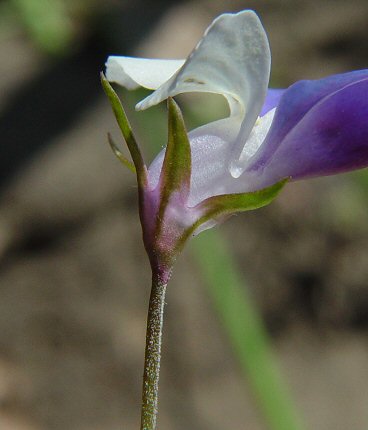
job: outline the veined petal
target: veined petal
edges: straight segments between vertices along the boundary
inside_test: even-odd
[[[287,90],[281,99],[271,128],[264,142],[257,153],[250,162],[245,172],[252,172],[262,177],[262,186],[276,182],[281,178],[286,177],[297,179],[334,174],[368,166],[368,69],[334,76],[315,81],[302,81],[295,84]]]
[[[236,118],[230,117],[196,129],[189,133],[192,163],[191,182],[190,191],[188,199],[188,206],[193,207],[202,201],[212,196],[235,193],[242,193],[256,190],[261,188],[260,180],[257,175],[247,175],[246,179],[240,178],[236,179],[231,174],[228,167],[228,143],[236,137],[236,131],[238,127],[238,122]],[[256,153],[266,136],[271,125],[275,110],[273,109],[264,116],[258,119],[244,146],[240,159],[245,164],[248,159]],[[149,181],[150,187],[155,188],[158,183],[166,149],[164,148],[157,156],[149,167]]]
[[[129,89],[135,89],[140,86],[149,89],[157,89],[174,75],[180,68],[186,60],[176,60],[150,59],[116,56],[109,56],[106,63],[106,77],[108,81],[117,83]]]

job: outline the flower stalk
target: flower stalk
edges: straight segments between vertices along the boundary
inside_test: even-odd
[[[141,430],[154,430],[156,427],[158,408],[158,399],[159,379],[161,356],[161,349],[163,325],[164,307],[165,295],[169,273],[162,274],[158,272],[154,272],[152,276],[152,284],[147,321],[146,343],[143,380],[142,397],[141,422]]]

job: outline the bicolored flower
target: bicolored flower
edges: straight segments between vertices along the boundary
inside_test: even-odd
[[[333,174],[368,166],[368,70],[355,71],[312,81],[299,81],[286,90],[268,90],[271,58],[267,36],[257,15],[249,10],[233,14],[225,14],[218,17],[206,31],[202,39],[186,60],[164,60],[109,56],[106,66],[106,79],[131,89],[141,86],[155,91],[136,106],[137,110],[145,109],[169,98],[169,143],[146,170],[137,145],[132,155],[141,185],[141,217],[147,247],[160,236],[160,247],[167,250],[181,247],[187,237],[213,225],[234,212],[251,209],[265,205],[273,199],[286,181]],[[186,134],[180,111],[170,97],[186,92],[205,92],[222,94],[229,104],[229,117],[204,125]],[[112,89],[104,79],[104,86],[112,101]],[[138,151],[140,162],[136,165]]]

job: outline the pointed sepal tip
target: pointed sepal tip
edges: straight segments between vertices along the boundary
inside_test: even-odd
[[[125,112],[121,102],[118,96],[102,72],[100,75],[103,89],[109,100],[118,124],[125,140],[136,170],[137,178],[139,186],[145,186],[147,182],[147,170],[140,150]]]

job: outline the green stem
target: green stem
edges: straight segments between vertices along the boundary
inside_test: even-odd
[[[158,394],[159,376],[161,356],[161,347],[163,323],[164,302],[168,277],[153,272],[152,279],[152,286],[147,321],[146,345],[143,382],[142,397],[141,424],[141,430],[154,430],[156,427],[158,408]]]

